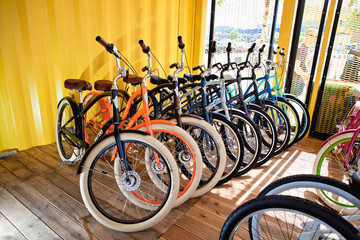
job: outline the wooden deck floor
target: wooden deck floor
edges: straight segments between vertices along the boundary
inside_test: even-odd
[[[111,230],[98,223],[90,214],[85,207],[82,201],[79,188],[79,177],[75,174],[77,165],[73,166],[60,166],[58,153],[55,144],[46,145],[19,152],[18,154],[0,159],[0,239],[159,239],[163,240],[180,239],[218,239],[221,228],[226,218],[234,209],[245,201],[255,197],[261,189],[269,183],[283,176],[311,172],[313,161],[322,141],[308,137],[296,144],[287,151],[272,159],[264,166],[251,170],[248,174],[232,180],[224,185],[216,188],[199,198],[192,199],[172,210],[168,216],[159,224],[149,230],[133,233],[124,233]]]

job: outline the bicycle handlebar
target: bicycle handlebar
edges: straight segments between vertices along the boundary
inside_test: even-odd
[[[150,49],[150,47],[146,46],[146,45],[143,40],[139,40],[139,43],[141,47],[143,52],[145,53],[149,53]]]
[[[279,51],[280,47],[279,46],[275,49],[277,50],[273,50],[273,54],[275,54],[276,55]]]
[[[252,53],[253,52],[256,45],[256,43],[253,43],[251,47],[248,49],[248,53]],[[247,57],[247,59],[248,59],[248,58]]]
[[[223,65],[219,62],[220,63],[217,63],[212,66],[213,68],[216,67],[219,69],[217,70],[222,70],[223,69]]]
[[[96,37],[96,41],[104,47],[105,47],[105,48],[109,53],[113,54],[118,58],[120,59],[120,56],[118,55],[116,47],[112,44],[109,44],[106,40],[105,41],[102,37],[98,36]]]
[[[102,37],[98,36],[96,37],[96,41],[100,43],[103,47],[108,48],[106,47],[110,44],[106,42]]]
[[[231,42],[228,42],[228,46],[227,46],[226,50],[228,53],[231,52]]]
[[[199,65],[201,66],[197,66],[192,69],[193,71],[200,70],[201,74],[202,73],[205,71],[202,69],[206,67],[203,65]]]
[[[261,53],[264,51],[265,45],[264,43],[263,45],[259,50],[260,54]]]
[[[185,45],[183,42],[182,37],[183,36],[178,36],[178,41],[179,45],[177,46],[181,49],[184,49]]]
[[[282,48],[279,53],[281,56],[285,56],[285,52],[284,54],[285,48]]]
[[[174,63],[170,65],[170,67],[171,69],[175,67],[178,69],[178,64],[176,63]]]

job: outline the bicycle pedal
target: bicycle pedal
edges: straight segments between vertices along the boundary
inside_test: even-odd
[[[71,165],[74,163],[72,162],[68,161],[70,162],[65,161],[61,161],[60,164],[62,166]]]
[[[79,161],[80,161],[82,157],[81,156],[77,157],[74,161],[61,161],[60,164],[62,166],[66,166],[73,165]]]

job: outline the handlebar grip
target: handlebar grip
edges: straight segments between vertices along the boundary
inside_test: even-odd
[[[150,47],[146,46],[146,45],[143,40],[139,40],[139,43],[141,47],[143,52],[146,53],[148,53],[150,51]]]
[[[226,49],[227,52],[231,52],[231,42],[228,42],[228,45]]]
[[[196,66],[198,67],[194,67],[192,70],[194,71],[199,70],[201,70],[201,66]]]
[[[285,52],[284,54],[285,49],[283,47],[279,53],[281,56],[285,56]]]
[[[273,54],[275,54],[276,55],[279,51],[280,47],[278,46],[274,51],[273,49]]]
[[[213,54],[214,53],[216,52],[216,41],[212,41],[211,43],[210,50]]]
[[[215,67],[219,68],[217,69],[219,70],[223,69],[223,65],[219,62],[220,63],[217,63],[212,66],[213,68]]]
[[[178,68],[178,67],[177,63],[174,63],[170,65],[170,67],[171,69],[175,67]]]
[[[106,42],[102,37],[98,36],[96,37],[96,41],[100,43],[102,46],[106,48],[106,47],[110,44]]]
[[[144,72],[148,70],[148,68],[149,67],[145,66],[142,68],[142,72]]]
[[[181,49],[183,49],[185,46],[184,42],[183,44],[182,36],[178,36],[178,43],[179,43],[178,47]]]
[[[263,45],[259,50],[259,52],[263,52],[265,47],[265,44],[263,44]]]
[[[249,53],[252,53],[256,45],[256,43],[253,43],[252,45],[248,50]]]

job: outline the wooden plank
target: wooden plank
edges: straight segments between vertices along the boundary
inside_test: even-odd
[[[4,187],[0,186],[0,195],[1,195],[0,199],[1,213],[18,229],[29,239],[62,239],[53,231],[28,209],[20,202],[7,191]]]
[[[79,221],[76,216],[80,218],[82,225],[90,232],[95,235],[100,234],[100,238],[111,239],[115,238],[128,239],[133,239],[125,234],[121,232],[109,229],[102,225],[93,218],[90,214],[86,208],[82,203],[77,201],[63,192],[59,189],[43,178],[39,177],[36,177],[24,183],[26,183],[29,187],[38,190],[36,191],[40,194],[55,206],[62,211],[69,217],[74,221]],[[77,191],[81,191],[78,188]]]
[[[203,221],[199,221],[200,219],[195,217],[190,214],[187,213],[179,220],[175,223],[175,225],[198,237],[199,238],[209,240],[215,239],[217,240],[219,237],[219,232],[218,227],[213,226]]]
[[[19,240],[26,239],[24,235],[2,214],[0,212],[0,239],[15,239]]]
[[[26,162],[29,157],[28,156],[28,155],[20,151],[17,155],[9,156],[5,158],[1,159],[0,164],[6,168],[8,170],[20,178],[20,179],[25,180],[36,176],[37,175],[30,171],[29,172],[28,168],[24,167],[24,163],[23,165],[21,161]],[[2,176],[0,176],[0,181],[6,181],[6,179],[2,179]]]
[[[197,240],[202,239],[181,228],[175,225],[174,225],[159,238],[159,240],[171,240],[175,239],[188,240]]]
[[[22,182],[16,177],[10,173],[7,174],[5,169],[0,165],[0,174],[6,174],[8,181],[13,184],[4,183],[4,187],[25,206],[29,209],[59,235],[66,239],[80,239],[85,237],[89,235],[90,240],[91,239],[97,238],[87,231],[77,222],[75,222],[65,214],[59,209],[53,205],[46,199],[40,195],[34,190],[29,186]]]
[[[31,170],[34,174],[39,175],[45,174],[50,172],[54,170],[48,167],[44,164],[30,156],[26,154],[27,149],[26,151],[20,152],[19,154],[15,155],[13,155],[14,159],[15,159],[21,163],[24,166]],[[39,158],[42,157],[40,154]]]

